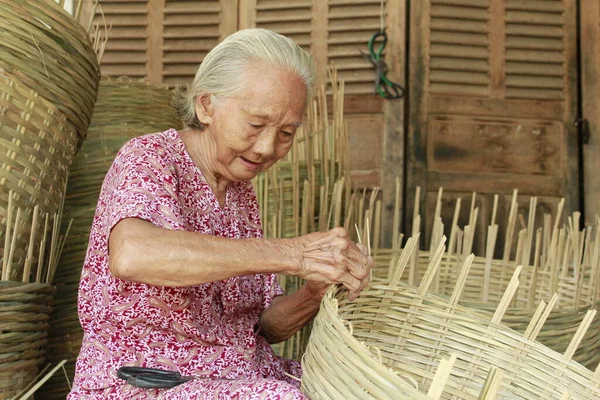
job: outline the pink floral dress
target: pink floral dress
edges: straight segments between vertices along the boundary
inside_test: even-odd
[[[272,273],[237,277],[222,281],[181,288],[160,287],[120,280],[111,275],[108,268],[108,238],[111,230],[121,219],[133,217],[143,219],[163,228],[190,231],[235,239],[262,237],[257,201],[250,182],[230,183],[226,196],[225,206],[221,208],[211,189],[185,149],[185,145],[174,129],[133,139],[121,149],[105,179],[94,219],[79,289],[79,317],[85,334],[77,363],[73,388],[67,399],[211,399],[215,398],[274,399],[303,399],[298,383],[286,374],[301,376],[300,363],[276,357],[265,339],[257,331],[259,316],[282,291]],[[170,389],[137,389],[116,377],[116,370],[122,366],[139,366],[172,370],[199,378]]]

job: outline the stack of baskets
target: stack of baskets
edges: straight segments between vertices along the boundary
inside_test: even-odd
[[[0,339],[0,399],[13,397],[34,379],[44,358],[48,315],[52,289],[50,285],[63,238],[59,238],[60,212],[69,168],[77,149],[86,135],[96,97],[99,78],[99,68],[96,54],[88,35],[77,20],[64,11],[57,2],[42,0],[0,0],[0,13],[2,20],[0,31],[0,240],[2,260],[2,273],[0,289],[0,309],[2,324]]]
[[[100,83],[98,98],[87,138],[74,160],[70,173],[65,203],[65,216],[73,220],[72,227],[57,268],[54,282],[57,288],[54,310],[51,315],[50,337],[48,347],[48,359],[55,363],[67,357],[66,369],[69,380],[73,380],[75,361],[79,351],[83,334],[78,318],[77,305],[78,286],[88,244],[89,236],[103,180],[118,151],[127,140],[140,135],[165,130],[171,128],[180,129],[181,123],[170,104],[172,94],[168,89],[150,85],[144,82],[135,82],[125,78],[115,80],[103,79]],[[57,374],[51,378],[42,389],[46,399],[64,399],[69,389],[63,374]]]
[[[314,399],[379,399],[404,397],[408,398],[451,399],[561,399],[565,398],[596,399],[600,397],[600,368],[593,372],[571,360],[595,314],[595,310],[588,311],[582,323],[571,335],[571,340],[564,354],[560,354],[534,341],[551,312],[556,296],[547,306],[543,301],[533,314],[525,333],[520,334],[500,324],[517,290],[521,268],[516,269],[493,315],[484,315],[457,304],[462,293],[473,261],[472,256],[465,259],[451,296],[447,297],[427,293],[442,263],[443,246],[438,247],[418,288],[399,283],[415,248],[415,241],[411,238],[388,284],[373,283],[354,303],[347,301],[345,291],[332,288],[325,297],[314,325],[307,351],[303,359],[303,390]],[[441,361],[449,357],[454,361],[452,371],[441,385],[434,373]],[[494,388],[490,388],[488,375],[494,368],[497,372],[492,379]]]

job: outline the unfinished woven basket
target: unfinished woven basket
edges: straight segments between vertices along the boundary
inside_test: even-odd
[[[518,333],[500,323],[518,287],[520,267],[516,270],[494,314],[484,315],[458,305],[472,261],[471,257],[466,259],[460,271],[460,277],[451,296],[445,297],[427,293],[440,265],[444,248],[440,245],[418,289],[399,282],[410,256],[401,257],[396,271],[388,285],[374,283],[354,302],[346,301],[346,291],[333,288],[325,296],[313,328],[307,351],[303,359],[302,389],[313,399],[386,399],[403,398],[402,394],[409,382],[423,394],[430,393],[428,398],[459,399],[496,398],[501,399],[600,399],[600,368],[594,373],[571,359],[596,311],[588,312],[584,321],[571,335],[572,339],[564,354],[560,354],[534,341],[556,301],[555,296],[549,305],[542,302],[531,319],[525,334]],[[431,389],[436,385],[434,374],[441,360],[456,355],[452,370],[443,388]],[[486,379],[492,367],[497,367],[496,388],[490,392],[486,385]],[[406,246],[414,250],[414,242]]]
[[[22,210],[21,217],[24,222],[24,230],[17,232],[13,260],[15,264],[10,279],[21,280],[19,265],[23,264],[34,207],[39,204],[41,213],[54,213],[59,209],[64,193],[68,171],[77,148],[86,134],[96,96],[99,77],[98,61],[88,35],[79,22],[62,9],[55,1],[41,0],[0,0],[0,113],[2,117],[0,124],[0,229],[0,237],[4,237],[7,221],[8,193],[14,192],[15,207]],[[42,223],[35,227],[37,236],[41,237]]]
[[[50,337],[48,347],[48,359],[54,363],[66,358],[70,360],[65,365],[69,379],[73,380],[75,360],[79,353],[83,333],[78,319],[77,302],[78,288],[82,267],[85,257],[92,223],[103,180],[118,151],[127,140],[140,135],[174,128],[178,129],[182,126],[170,104],[172,94],[169,90],[142,82],[137,82],[124,78],[116,80],[102,80],[88,136],[73,162],[69,178],[65,204],[65,216],[74,221],[57,268],[54,283],[57,287],[54,310],[51,315]],[[58,372],[41,388],[45,399],[64,399],[69,390],[64,374]]]
[[[588,240],[581,244],[581,251],[575,255],[572,250],[571,240],[557,240],[555,245],[548,245],[543,253],[540,248],[536,250],[537,264],[524,267],[521,277],[521,283],[503,321],[506,325],[519,332],[525,332],[540,300],[549,302],[554,293],[558,294],[556,307],[549,316],[546,325],[547,329],[540,333],[537,340],[558,352],[564,352],[569,344],[572,335],[583,320],[588,311],[600,309],[600,239],[597,225],[595,229],[589,228],[581,232],[569,232],[570,237],[589,235]],[[513,261],[499,260],[483,257],[475,257],[465,285],[461,303],[477,311],[484,313],[493,313],[495,305],[499,301],[517,263]],[[442,259],[439,271],[432,285],[432,292],[448,295],[452,293],[460,272],[460,265],[466,256],[447,252]],[[590,369],[594,369],[600,364],[600,317],[596,317],[573,358]],[[398,257],[399,252],[383,249],[374,252],[376,263],[374,274],[376,281],[389,279],[390,267]],[[422,278],[431,260],[432,252],[419,250],[414,267],[406,277],[406,281]],[[566,231],[558,235],[567,237]],[[542,266],[540,260],[546,260]],[[594,232],[597,236],[592,240]]]

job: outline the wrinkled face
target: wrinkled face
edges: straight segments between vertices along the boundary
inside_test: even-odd
[[[304,114],[306,99],[306,88],[300,77],[284,70],[274,69],[259,63],[250,63],[246,70],[247,87],[239,96],[216,100],[198,99],[196,110],[200,121],[206,125],[215,145],[216,172],[226,179],[232,181],[249,180],[272,165],[287,154],[292,145],[294,137]]]

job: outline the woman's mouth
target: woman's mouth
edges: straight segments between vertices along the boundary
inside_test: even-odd
[[[257,171],[261,169],[262,169],[263,163],[259,163],[251,161],[245,158],[240,156],[240,159],[245,167],[247,169],[251,171]]]

